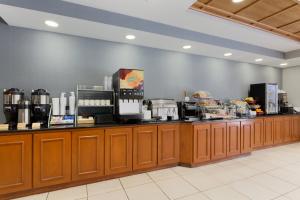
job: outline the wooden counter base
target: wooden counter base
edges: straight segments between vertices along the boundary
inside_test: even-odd
[[[250,155],[252,151],[259,149],[297,142],[300,140],[300,116],[280,116],[264,117],[255,119],[198,123],[170,123],[98,128],[53,130],[20,134],[16,134],[0,136],[0,199],[8,199],[57,190],[96,182],[180,165],[181,166],[194,167]]]

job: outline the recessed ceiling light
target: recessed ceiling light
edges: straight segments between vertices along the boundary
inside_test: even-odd
[[[245,0],[232,0],[233,3],[240,3],[244,1]]]
[[[136,38],[135,35],[126,35],[126,39],[130,40],[134,40]]]
[[[281,63],[280,66],[287,66],[289,64],[287,63]]]
[[[232,56],[232,53],[228,52],[229,53],[225,53],[224,56],[227,57]]]
[[[47,20],[46,19],[45,24],[50,27],[56,28],[60,25],[56,22],[51,20]]]
[[[193,46],[189,45],[185,45],[181,48],[185,49],[189,49]]]
[[[260,62],[264,60],[262,58],[258,58],[254,60],[256,61],[254,62]]]

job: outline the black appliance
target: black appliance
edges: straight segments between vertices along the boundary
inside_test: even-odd
[[[254,98],[255,99],[257,104],[260,105],[265,114],[278,114],[278,84],[260,83],[262,84],[252,84],[250,85],[250,89],[249,96]]]
[[[99,86],[77,85],[77,124],[81,123],[78,117],[86,118],[91,117],[93,117],[94,121],[95,124],[99,124],[114,123],[113,115],[114,113],[114,91],[110,90],[102,90],[101,86],[100,86]],[[84,105],[79,104],[80,101],[105,102],[104,104]]]
[[[44,89],[39,89],[35,90],[32,90],[31,97],[31,101],[32,109],[31,114],[32,112],[32,122],[35,123],[40,123],[41,125],[41,127],[48,127],[50,110],[51,110],[50,100],[50,94]]]
[[[196,102],[192,102],[193,101],[189,102],[177,102],[178,107],[179,117],[181,120],[190,121],[197,121],[202,119],[202,111],[199,106],[195,105],[198,103]]]
[[[6,120],[6,123],[10,125],[8,126],[11,128],[16,128],[18,123],[18,103],[24,99],[24,91],[20,89],[14,88],[10,88],[12,89],[4,89],[3,96],[3,109]]]
[[[289,105],[288,100],[287,93],[283,91],[281,91],[278,93],[279,109],[279,113],[282,114],[293,114],[294,112],[294,107],[290,106]]]
[[[130,122],[139,121],[143,119],[142,105],[144,97],[144,71],[137,69],[119,69],[113,76],[113,86],[115,93],[115,116],[118,121]]]

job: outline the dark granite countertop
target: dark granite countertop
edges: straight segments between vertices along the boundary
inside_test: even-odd
[[[50,131],[61,130],[61,131],[66,130],[82,129],[89,128],[103,128],[124,127],[131,127],[141,125],[151,125],[160,124],[181,123],[190,123],[194,124],[207,123],[213,123],[228,122],[241,121],[258,118],[269,117],[296,115],[300,115],[300,114],[288,114],[284,115],[280,114],[281,115],[265,115],[259,116],[252,118],[238,118],[230,119],[210,120],[188,121],[181,120],[169,121],[142,121],[137,123],[131,124],[120,123],[98,124],[92,124],[70,125],[66,125],[52,126],[47,128],[31,129],[22,129],[16,130],[18,129],[8,130],[0,130],[0,136],[4,135],[21,134],[27,133],[30,134],[36,132]]]

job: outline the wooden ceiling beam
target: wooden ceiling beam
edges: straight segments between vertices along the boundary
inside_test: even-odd
[[[263,23],[252,20],[242,16],[234,14],[230,12],[205,4],[201,2],[197,1],[192,5],[190,9],[197,11],[206,13],[215,16],[226,19],[229,19],[236,22],[258,29],[270,32],[293,39],[299,41],[300,41],[300,36],[284,30],[279,29]]]
[[[272,14],[262,18],[257,21],[260,22],[264,20],[275,16],[280,14],[285,11],[291,8],[298,6],[298,4],[296,3],[292,5],[287,7]]]
[[[213,1],[214,0],[210,0],[205,3],[207,5]]]
[[[300,21],[300,19],[296,19],[298,20],[295,20],[289,23],[276,27],[277,28],[283,28],[287,26]]]
[[[245,6],[242,8],[234,12],[234,14],[237,14],[242,11],[248,8],[261,1],[262,0],[255,0],[255,1],[251,3],[246,6]]]

